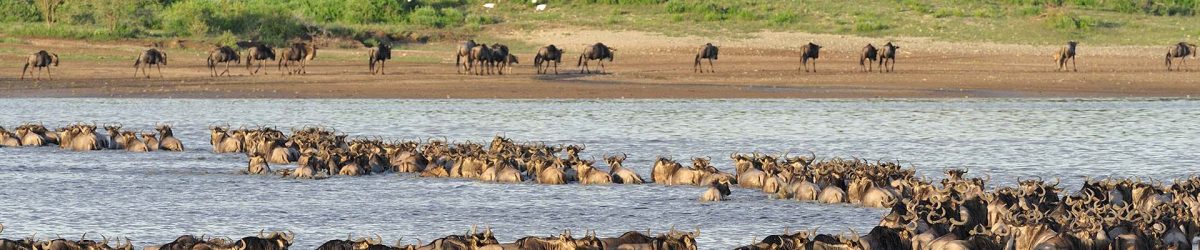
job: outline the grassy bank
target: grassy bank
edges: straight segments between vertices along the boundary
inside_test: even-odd
[[[399,0],[94,0],[0,0],[0,34],[18,37],[45,37],[92,40],[188,38],[230,44],[238,40],[254,39],[280,44],[292,39],[316,36],[334,38],[368,45],[381,41],[422,42],[484,36],[493,31],[556,28],[618,29],[658,32],[670,35],[739,36],[758,31],[775,31],[843,34],[876,37],[928,37],[952,41],[987,41],[1003,43],[1056,44],[1066,40],[1079,40],[1089,44],[1128,45],[1159,45],[1200,36],[1200,0],[893,0],[867,1],[817,0],[812,1],[698,0],[628,0],[538,1],[548,5],[545,11],[537,11],[532,1],[500,1],[492,8],[482,7],[486,1],[448,0],[417,1]]]

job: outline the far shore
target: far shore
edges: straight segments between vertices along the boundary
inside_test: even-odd
[[[0,43],[0,61],[8,70],[0,71],[0,97],[262,98],[547,99],[605,99],[638,98],[706,99],[711,98],[1063,98],[1180,97],[1200,96],[1200,61],[1188,57],[1190,71],[1167,72],[1163,61],[1164,47],[1080,47],[1077,72],[1058,72],[1051,56],[1056,47],[944,42],[918,38],[888,39],[902,47],[893,73],[859,72],[858,51],[867,43],[884,44],[882,39],[828,35],[766,33],[736,41],[711,41],[721,47],[720,59],[714,62],[716,73],[693,73],[694,50],[706,40],[698,37],[673,37],[637,32],[566,32],[544,31],[528,34],[510,34],[505,38],[528,37],[527,44],[555,44],[567,50],[558,74],[537,75],[531,65],[534,51],[513,51],[522,61],[510,74],[482,76],[456,73],[451,43],[425,45],[394,51],[395,59],[387,64],[387,75],[369,75],[366,63],[366,49],[322,49],[303,75],[281,75],[273,62],[265,64],[259,75],[251,76],[243,65],[230,66],[231,77],[212,77],[204,62],[204,49],[168,50],[169,65],[162,68],[162,79],[156,69],[150,70],[151,79],[133,78],[133,58],[146,47],[136,42],[93,43],[77,41],[28,39],[23,43]],[[604,74],[581,74],[576,66],[577,55],[589,41],[601,41],[618,49],[614,62],[604,62],[607,70]],[[51,51],[62,56],[61,66],[52,68],[54,80],[18,80],[26,55],[39,50]],[[803,37],[826,47],[817,63],[818,72],[801,71],[794,37]]]

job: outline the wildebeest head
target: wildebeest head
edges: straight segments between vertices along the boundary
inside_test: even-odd
[[[173,132],[171,126],[167,124],[159,124],[156,129],[162,137],[171,137],[173,136]]]

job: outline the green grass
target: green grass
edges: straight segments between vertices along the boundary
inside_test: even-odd
[[[542,16],[556,16],[560,25],[658,32],[668,35],[692,35],[718,37],[737,37],[757,31],[788,31],[856,35],[875,37],[929,37],[950,41],[983,41],[1028,44],[1058,44],[1071,39],[1085,41],[1090,44],[1129,45],[1158,45],[1200,35],[1200,18],[1189,15],[1162,15],[1121,7],[1121,0],[1080,0],[1068,1],[1059,7],[1039,0],[980,1],[976,0],[896,0],[862,1],[819,0],[803,1],[704,0],[670,0],[663,4],[614,4],[602,5],[573,2],[551,5],[551,10],[541,13],[526,11],[499,12],[508,24],[519,27],[533,26],[541,22]],[[620,21],[612,21],[611,13],[622,13]]]
[[[166,1],[140,0],[107,0],[118,7],[100,9],[75,6],[63,9],[52,26],[45,24],[42,17],[21,6],[32,4],[31,0],[8,0],[8,10],[0,10],[0,34],[16,37],[47,37],[90,40],[188,38],[224,43],[247,39],[281,43],[310,33],[353,39],[372,45],[389,36],[400,41],[456,41],[471,37],[484,37],[496,30],[529,31],[550,28],[575,28],[650,31],[672,36],[745,37],[760,31],[775,31],[857,35],[873,37],[928,37],[949,41],[981,41],[1028,44],[1058,44],[1071,39],[1097,45],[1160,45],[1200,35],[1200,18],[1196,17],[1200,5],[1193,0],[1139,0],[887,0],[865,1],[823,0],[582,0],[541,0],[550,6],[546,11],[533,11],[535,4],[527,1],[441,0],[417,1],[359,0],[188,0]],[[482,7],[484,2],[498,2],[492,9]],[[514,41],[506,41],[513,47],[524,47]],[[113,11],[130,13],[109,16]]]

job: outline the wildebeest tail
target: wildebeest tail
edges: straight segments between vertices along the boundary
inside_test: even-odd
[[[579,57],[578,61],[577,62],[577,67],[582,66],[582,63],[584,58],[584,54],[581,54]]]

